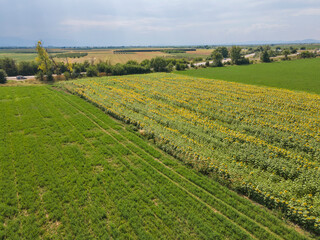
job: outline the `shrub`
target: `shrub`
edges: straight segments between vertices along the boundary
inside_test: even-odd
[[[123,67],[125,70],[126,74],[141,74],[150,72],[150,69],[139,65],[130,64],[126,63],[128,64],[124,64]]]
[[[35,76],[36,79],[40,81],[44,81],[44,73],[42,71],[38,71]]]
[[[47,81],[53,81],[54,80],[52,71],[48,71],[47,74],[47,78],[46,76]]]
[[[181,66],[180,63],[177,63],[176,66],[176,70],[179,71],[181,70]]]
[[[89,77],[93,77],[98,76],[98,71],[97,67],[92,65],[93,66],[89,66],[86,70],[86,75]]]
[[[261,61],[266,63],[271,61],[270,58],[269,54],[267,50],[264,50],[261,55],[260,59]]]
[[[124,66],[120,64],[116,64],[116,65],[112,67],[112,75],[125,75],[126,73],[126,71],[124,67],[122,67]]]
[[[250,64],[250,60],[248,58],[242,57],[236,61],[235,64],[237,65],[241,65]]]
[[[20,61],[22,62],[18,63],[18,74],[21,75],[33,75],[37,73],[38,69],[38,65],[33,61],[29,62],[30,61]]]
[[[71,75],[70,72],[67,71],[63,73],[64,76],[66,80],[70,79]]]
[[[197,57],[193,59],[193,62],[199,62],[203,61],[203,58],[201,57]],[[210,60],[211,60],[211,59],[210,58]]]
[[[82,69],[80,65],[77,64],[73,66],[73,70],[71,76],[73,78],[77,78],[81,76],[81,73]]]
[[[222,62],[223,56],[219,51],[215,50],[211,55],[213,59],[213,66],[215,67],[219,67],[223,66]]]
[[[165,72],[166,70],[167,63],[165,59],[161,57],[158,57],[151,59],[151,66],[154,70],[156,72]]]
[[[311,58],[315,57],[315,54],[311,52],[305,51],[304,51],[300,53],[299,58],[303,59],[306,58]]]
[[[8,76],[13,76],[18,75],[18,70],[15,60],[11,58],[5,57],[7,58],[0,59],[0,69],[3,69],[5,71]]]
[[[174,67],[173,63],[170,62],[167,66],[167,72],[172,72],[173,71],[173,67]]]
[[[5,71],[2,69],[0,69],[0,84],[2,84],[6,83],[7,79],[6,80],[7,75]]]

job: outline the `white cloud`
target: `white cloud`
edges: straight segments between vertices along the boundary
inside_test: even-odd
[[[292,16],[320,16],[320,8],[305,8],[307,9],[302,9],[294,11],[293,10]]]
[[[203,43],[218,43],[261,40],[295,40],[309,38],[320,39],[319,24],[320,18],[320,0],[229,0],[205,0],[201,1],[187,0],[164,0],[160,1],[152,0],[58,0],[52,1],[30,0],[26,1],[18,0],[1,0],[0,17],[0,29],[2,36],[13,37],[40,38],[49,40],[55,38],[81,41],[85,44],[92,45],[96,44],[113,45],[130,44],[144,41],[150,44],[157,43],[157,44],[186,43],[198,44]],[[12,18],[12,12],[21,17]]]

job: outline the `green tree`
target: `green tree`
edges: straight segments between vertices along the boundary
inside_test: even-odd
[[[98,76],[98,70],[96,66],[93,65],[89,66],[86,70],[86,75],[89,77],[93,77]]]
[[[66,80],[70,79],[71,75],[69,71],[64,72],[63,74],[65,78],[65,80]]]
[[[167,72],[172,72],[174,67],[173,63],[171,61],[167,66]]]
[[[214,51],[213,51],[211,55],[212,55],[212,57],[214,52],[218,52],[224,57],[222,58],[227,58],[229,55],[228,49],[225,47],[219,47]]]
[[[266,45],[263,47],[263,51],[267,51],[271,50],[271,46],[270,45]]]
[[[263,62],[270,62],[271,60],[269,54],[267,50],[264,50],[261,55],[260,60]]]
[[[7,58],[0,59],[0,69],[3,69],[5,71],[8,76],[13,76],[18,75],[18,70],[15,60],[11,58],[5,57]]]
[[[97,64],[97,68],[100,73],[102,72],[106,72],[107,64],[105,62],[101,62]]]
[[[304,51],[300,53],[299,58],[303,59],[306,58],[311,58],[315,57],[315,54],[311,52],[305,51]]]
[[[135,65],[139,65],[139,63],[135,60],[129,60],[129,62],[128,60],[126,64]]]
[[[288,49],[284,49],[282,52],[282,53],[284,56],[284,60],[289,60],[288,54],[289,56],[290,52]]]
[[[295,48],[291,46],[290,45],[290,49],[289,47],[291,53],[293,54],[297,53],[297,48]]]
[[[38,69],[38,65],[33,61],[22,61],[18,63],[18,74],[21,75],[33,75],[37,73]]]
[[[223,56],[220,52],[216,50],[216,52],[215,50],[212,54],[213,61],[213,65],[216,67],[220,67],[223,66],[222,62]]]
[[[150,60],[148,59],[144,59],[140,64],[141,66],[150,68]]]
[[[80,65],[79,64],[75,64],[73,67],[73,70],[71,76],[73,78],[77,78],[81,76],[81,70],[82,70]]]
[[[165,72],[166,70],[166,68],[167,64],[165,59],[161,57],[157,57],[152,59],[151,60],[151,68],[153,68],[155,72]]]
[[[176,66],[175,66],[177,71],[181,71],[181,64],[179,63],[177,63]]]
[[[0,69],[0,84],[2,84],[6,83],[7,79],[6,80],[7,75],[5,71],[2,69]]]
[[[241,58],[241,48],[237,46],[232,46],[232,48],[230,50],[230,55],[232,64],[238,64]]]
[[[53,81],[52,73],[53,75],[53,63],[48,54],[45,48],[42,47],[42,45],[41,41],[38,41],[36,48],[38,55],[36,58],[36,62],[39,64],[38,69],[39,71],[37,75],[40,80],[44,80],[43,76],[46,75],[47,75],[47,80],[51,81],[52,79]]]
[[[118,63],[119,64],[114,65],[112,68],[112,75],[125,75],[126,73],[126,71],[123,65]]]

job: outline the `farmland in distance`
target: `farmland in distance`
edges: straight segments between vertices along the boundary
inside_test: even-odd
[[[246,194],[255,200],[271,208],[281,209],[288,218],[313,231],[319,233],[320,213],[320,172],[319,168],[320,164],[319,132],[320,122],[320,99],[319,95],[272,88],[261,87],[215,80],[195,78],[187,76],[171,74],[149,74],[143,75],[86,79],[62,83],[61,86],[97,105],[113,116],[143,129],[144,133],[163,149],[196,169],[213,177],[220,176],[219,180],[233,188]]]

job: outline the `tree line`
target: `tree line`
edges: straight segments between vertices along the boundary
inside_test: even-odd
[[[23,61],[18,63],[13,59],[7,57],[7,58],[0,59],[0,82],[3,83],[6,81],[6,76],[29,75],[35,75],[37,79],[50,81],[54,80],[53,75],[63,75],[65,79],[72,79],[81,77],[85,75],[91,77],[102,75],[116,75],[137,74],[141,74],[153,72],[170,72],[174,70],[184,70],[190,66],[195,67],[192,62],[189,66],[189,61],[185,59],[167,58],[157,57],[150,60],[146,59],[139,63],[137,61],[131,60],[124,64],[120,64],[112,65],[106,61],[107,62],[90,63],[87,60],[82,63],[56,62],[39,41],[36,48],[38,55],[35,61]],[[223,47],[216,48],[206,60],[205,66],[218,67],[231,64],[237,65],[250,64],[250,60],[243,55],[242,48],[238,46],[232,46],[231,48]],[[288,55],[297,52],[297,49],[292,48],[286,49],[276,49],[276,51],[272,50],[270,46],[266,45],[267,46],[259,46],[254,49],[248,49],[247,53],[260,53],[260,58],[261,62],[270,62],[272,61],[271,57],[281,54],[284,56],[281,60],[290,60]],[[316,53],[304,51],[298,54],[298,58],[308,58],[315,57]],[[230,61],[223,63],[222,60],[230,57]],[[212,60],[212,64],[210,64],[209,60]]]

